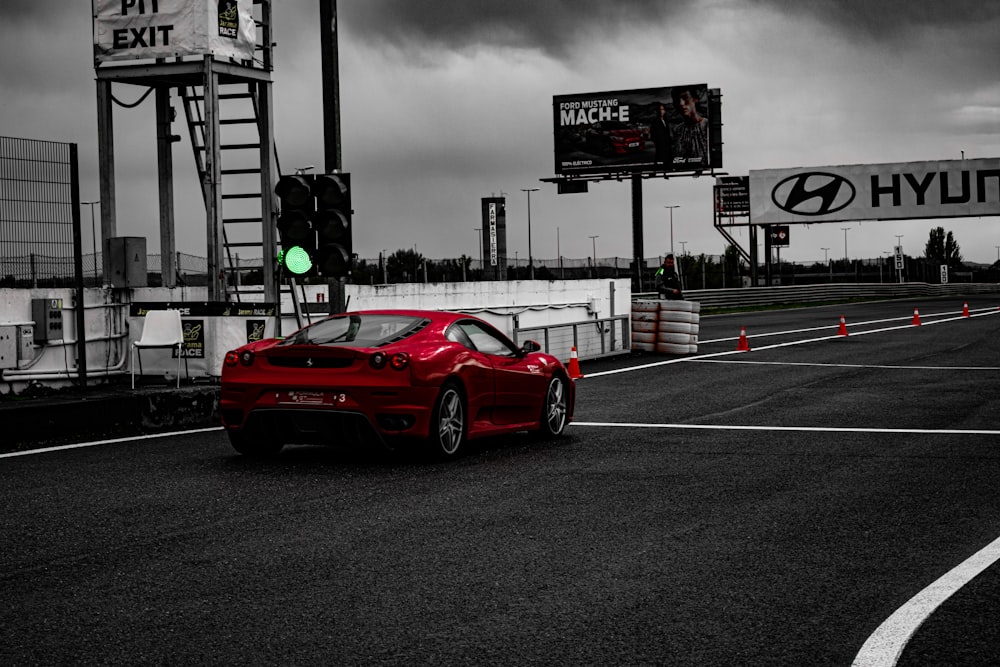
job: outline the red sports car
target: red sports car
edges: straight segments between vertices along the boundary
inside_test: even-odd
[[[592,151],[608,156],[621,155],[644,150],[645,146],[645,139],[641,130],[620,121],[610,120],[593,123],[587,130],[585,134],[585,141]]]
[[[421,441],[437,458],[457,457],[467,440],[528,429],[548,437],[560,435],[573,416],[575,386],[562,363],[529,340],[520,348],[486,321],[467,314],[414,310],[369,310],[334,315],[303,328],[284,339],[271,339],[250,343],[226,354],[221,377],[221,419],[234,448],[245,455],[262,456],[275,454],[287,443],[344,444],[381,443],[394,448]]]

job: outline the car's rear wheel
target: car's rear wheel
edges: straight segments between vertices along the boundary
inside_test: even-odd
[[[262,437],[258,435],[254,435],[242,430],[228,430],[227,432],[232,446],[239,453],[249,457],[260,458],[268,457],[277,455],[283,447],[283,443]]]
[[[550,381],[544,398],[538,431],[538,435],[544,438],[551,438],[560,436],[563,432],[568,420],[568,386],[567,381],[563,376],[555,375]]]
[[[443,459],[455,458],[460,454],[466,438],[466,419],[465,398],[460,386],[454,382],[448,382],[443,386],[434,406],[429,437],[430,452],[433,456]]]

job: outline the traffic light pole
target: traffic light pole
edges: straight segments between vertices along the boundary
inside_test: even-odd
[[[325,173],[338,173],[342,168],[339,84],[339,50],[336,0],[319,0],[320,6],[322,78],[323,101]],[[344,296],[345,278],[329,278],[328,285],[330,309],[334,313],[344,312],[346,306]]]
[[[334,173],[342,169],[340,115],[339,80],[339,50],[336,0],[320,0],[322,80],[324,132],[325,173]]]

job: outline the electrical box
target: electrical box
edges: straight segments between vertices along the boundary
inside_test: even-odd
[[[2,325],[0,328],[0,369],[13,369],[17,367],[18,355],[17,325]]]
[[[24,367],[34,358],[34,345],[33,326],[13,324],[11,325],[0,325],[0,369],[12,369]]]
[[[148,287],[146,241],[145,237],[113,237],[108,240],[108,246],[110,269],[110,284],[116,288]]]
[[[63,338],[63,300],[58,298],[50,299],[32,299],[32,318],[34,322],[34,342],[40,344],[54,340],[59,340]]]

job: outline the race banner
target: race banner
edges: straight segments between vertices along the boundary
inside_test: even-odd
[[[252,0],[94,0],[93,30],[95,65],[108,61],[113,61],[212,55],[221,59],[249,60],[253,58],[256,39],[256,29],[252,13]]]
[[[554,96],[553,103],[555,173],[565,175],[622,171],[696,171],[712,167],[711,143],[710,92],[706,83],[680,86]]]
[[[758,170],[750,170],[750,220],[752,224],[836,222],[841,221],[938,218],[1000,215],[1000,158],[975,159]]]

